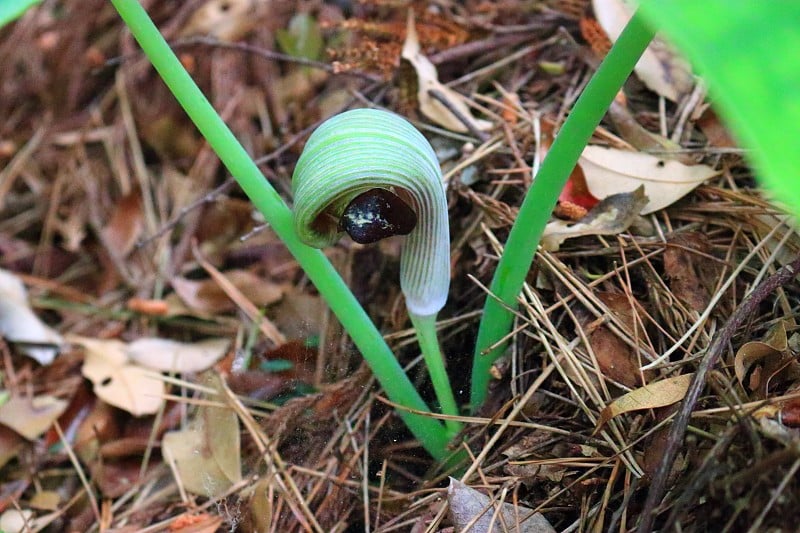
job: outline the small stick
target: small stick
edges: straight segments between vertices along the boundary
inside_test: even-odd
[[[297,57],[241,42],[224,42],[214,38],[196,36],[179,39],[168,43],[174,50],[193,45],[203,45],[212,47],[237,50],[258,56],[268,60],[281,61],[319,69],[333,74],[360,78],[375,82],[382,81],[380,77],[360,71],[337,71],[334,65],[319,61],[301,57]],[[104,67],[113,67],[141,53],[137,53],[126,56],[118,56],[105,62]]]
[[[431,96],[443,105],[461,122],[465,125],[471,134],[477,138],[482,142],[486,142],[489,138],[488,134],[478,129],[470,118],[466,116],[453,105],[445,96],[441,91],[434,89],[430,89],[428,92]]]
[[[514,46],[534,39],[536,37],[529,34],[508,34],[475,41],[469,42],[446,49],[430,56],[429,59],[435,66],[441,64],[478,54],[485,54],[493,50],[506,46]]]
[[[704,387],[707,373],[715,366],[723,351],[735,333],[754,313],[763,300],[776,289],[795,279],[800,268],[800,255],[790,263],[782,267],[771,276],[756,286],[729,318],[725,325],[714,338],[698,368],[670,431],[660,464],[653,477],[641,517],[641,521],[637,530],[638,533],[648,533],[653,530],[656,508],[662,501],[668,476],[671,471],[679,447],[683,441],[693,409]]]

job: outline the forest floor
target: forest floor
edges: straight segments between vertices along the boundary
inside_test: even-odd
[[[798,256],[800,237],[757,188],[751,171],[691,76],[654,88],[634,74],[591,140],[600,152],[584,156],[556,210],[547,247],[540,248],[529,273],[507,353],[495,363],[488,399],[465,423],[460,440],[472,456],[462,483],[450,481],[401,423],[351,342],[281,241],[267,226],[169,93],[107,0],[46,1],[0,32],[0,531],[14,531],[505,531],[533,510],[543,518],[522,523],[522,531],[632,531],[648,511],[662,531],[795,531],[797,525],[800,409],[796,283],[770,290],[761,283]],[[347,108],[377,106],[405,115],[430,139],[446,176],[452,243],[451,297],[439,317],[440,338],[458,401],[467,405],[475,337],[498,256],[540,159],[610,44],[588,0],[330,1],[149,0],[144,6],[200,87],[279,193],[291,204],[291,174],[307,137],[322,120]],[[362,246],[345,239],[325,252],[382,332],[426,400],[433,399],[398,283],[400,239]],[[413,60],[401,59],[411,11],[421,55],[437,68],[437,81],[466,98],[472,118],[423,109],[417,88],[432,79]],[[597,204],[589,184],[600,166],[611,192],[641,209],[633,190],[644,183],[650,207],[559,239],[555,236]],[[691,405],[689,425],[673,462],[661,464],[672,426],[693,376],[713,356],[701,395]],[[633,170],[632,154],[681,164],[690,181]],[[667,494],[653,510],[644,501],[661,468]],[[662,65],[677,72],[683,64],[667,54]],[[500,504],[511,504],[512,514],[495,513]],[[761,300],[748,307],[745,297],[752,292]]]

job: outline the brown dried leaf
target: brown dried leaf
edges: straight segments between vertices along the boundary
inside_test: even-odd
[[[604,325],[594,330],[589,336],[589,341],[602,373],[609,378],[630,388],[641,386],[640,362],[635,351],[610,329]],[[609,310],[628,327],[631,332],[640,329],[634,318],[634,311],[626,294],[603,292],[597,294],[598,298],[605,303]]]
[[[690,233],[679,233],[669,236],[664,255],[664,271],[669,281],[670,289],[677,298],[696,311],[701,312],[708,306],[711,297],[707,282],[700,277],[708,271],[708,264],[709,260],[701,255],[711,253],[711,246],[706,235],[699,233],[694,232]],[[700,254],[691,253],[696,249]]]
[[[793,399],[785,400],[779,403],[778,405],[780,409],[779,413],[779,417],[782,423],[788,427],[793,428],[800,428],[800,399],[796,398]]]
[[[649,131],[642,126],[635,118],[627,106],[627,99],[617,96],[612,103],[608,111],[608,116],[613,122],[621,138],[626,141],[639,151],[656,151],[665,152],[664,157],[677,160],[687,164],[693,164],[690,158],[678,151],[683,147],[669,139]]]
[[[601,412],[593,434],[598,433],[609,420],[621,414],[633,411],[662,407],[673,404],[683,399],[695,374],[691,373],[668,378],[636,389],[616,399]]]
[[[257,325],[266,338],[279,345],[285,342],[286,338],[275,326],[270,320],[265,317],[248,297],[229,279],[204,258],[195,244],[192,244],[192,250],[195,258],[203,269],[207,272],[220,288],[236,305],[240,309]]]
[[[117,498],[122,496],[140,481],[141,463],[141,459],[142,451],[135,456],[122,460],[109,460],[105,458],[101,461],[100,460],[92,462],[89,466],[92,480],[95,482],[103,495],[108,498]]]
[[[705,136],[711,146],[722,148],[737,148],[738,146],[736,142],[732,137],[729,130],[722,122],[716,114],[712,107],[708,106],[696,121],[697,125]]]
[[[269,531],[273,525],[273,500],[271,497],[271,480],[267,477],[262,477],[253,488],[249,503],[247,507],[249,520],[252,526],[251,530],[256,531]]]
[[[102,443],[117,438],[120,432],[117,414],[112,406],[102,401],[95,401],[87,415],[83,416],[75,434],[73,446],[79,458],[87,464],[91,463],[96,457]]]
[[[734,368],[736,376],[742,386],[757,392],[760,397],[764,398],[768,396],[769,386],[788,381],[800,379],[800,364],[789,349],[785,321],[780,321],[769,329],[761,341],[751,341],[740,347],[734,358]],[[750,379],[745,382],[751,370]],[[758,362],[762,364],[753,369]]]
[[[276,305],[274,312],[276,326],[289,338],[305,338],[309,336],[319,334],[322,330],[326,305],[318,295],[311,295],[291,287],[287,292],[283,300]]]
[[[111,218],[102,230],[103,243],[112,248],[117,257],[124,257],[129,254],[140,237],[144,228],[144,214],[141,194],[138,190],[119,199],[113,209]]]
[[[25,445],[25,442],[20,435],[11,429],[0,424],[0,469],[2,467],[16,456],[22,450]]]
[[[171,283],[176,292],[183,302],[191,309],[211,315],[233,311],[238,307],[214,278],[200,281],[190,280],[180,277],[174,277]],[[233,286],[250,299],[256,306],[265,306],[279,301],[283,295],[284,287],[270,282],[246,270],[230,270],[223,273]]]

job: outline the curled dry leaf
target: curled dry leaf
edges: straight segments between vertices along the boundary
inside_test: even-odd
[[[68,402],[48,395],[29,397],[15,395],[0,407],[0,423],[8,427],[27,439],[33,441],[49,429],[52,424],[66,409]]]
[[[670,100],[677,101],[684,95],[689,93],[694,85],[693,76],[688,62],[677,54],[674,49],[660,38],[656,38],[650,44],[634,68],[635,73],[649,89]],[[621,0],[592,0],[593,8],[599,23],[612,42],[616,41],[625,26],[632,16],[633,11],[628,2]]]
[[[616,235],[628,229],[648,202],[648,198],[644,193],[644,188],[640,186],[632,192],[621,193],[608,196],[595,206],[579,222],[572,224],[566,221],[558,220],[548,223],[541,238],[541,246],[547,251],[557,251],[562,243],[567,239],[590,235]]]
[[[451,477],[447,495],[451,519],[454,524],[456,532],[467,531],[466,527],[471,524],[468,530],[473,533],[488,533],[494,531],[507,531],[521,533],[555,533],[555,530],[541,513],[534,513],[531,509],[507,503],[500,504],[495,500]]]
[[[706,165],[697,165],[689,166],[674,160],[659,158],[649,154],[595,146],[586,146],[578,162],[583,170],[589,190],[593,196],[602,199],[614,194],[631,191],[642,185],[649,201],[641,213],[648,214],[667,207],[719,172]]]
[[[800,379],[800,364],[789,348],[785,321],[780,321],[769,329],[762,340],[749,342],[740,347],[734,358],[734,368],[736,376],[741,385],[750,390],[757,391],[759,397],[766,398],[770,387],[783,382],[792,381]]]
[[[70,336],[69,341],[81,346],[87,351],[82,369],[83,375],[93,383],[95,394],[105,402],[138,416],[156,413],[163,402],[164,384],[150,371],[129,361],[125,343],[117,340],[102,340],[75,336]]]
[[[9,271],[0,269],[0,335],[9,341],[21,343],[20,350],[27,355],[43,365],[49,365],[55,358],[63,341],[62,337],[54,330],[42,322],[29,306],[27,292],[22,282],[16,275]]]
[[[667,406],[675,403],[683,399],[695,374],[691,373],[661,380],[634,390],[616,399],[601,412],[593,434],[597,434],[609,420],[621,414],[634,411]]]
[[[417,95],[421,112],[428,118],[438,124],[450,130],[460,132],[468,132],[469,128],[464,124],[463,120],[469,121],[475,130],[489,130],[493,123],[475,118],[466,104],[462,95],[439,82],[437,70],[427,57],[422,53],[412,13],[410,10],[407,25],[407,35],[402,51],[401,57],[411,63],[417,75],[418,81],[418,91]],[[432,91],[438,92],[462,118],[457,117],[449,108],[432,95]]]
[[[180,484],[192,493],[213,498],[223,493],[235,483],[241,481],[240,431],[237,414],[230,408],[203,406],[198,411],[192,423],[184,430],[168,432],[164,436],[162,442],[162,450],[165,462],[170,465]],[[218,377],[210,374],[209,379],[211,387],[221,392],[222,385]]]
[[[131,360],[145,367],[155,370],[169,372],[199,372],[209,368],[225,356],[231,343],[228,339],[220,338],[209,339],[194,343],[183,343],[168,339],[160,338],[140,338],[127,345],[126,352]]]

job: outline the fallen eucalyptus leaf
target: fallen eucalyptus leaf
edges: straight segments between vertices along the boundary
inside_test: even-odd
[[[683,399],[694,375],[690,373],[665,379],[652,383],[631,391],[616,399],[602,410],[593,434],[597,434],[609,420],[621,414],[633,411],[667,406],[675,403]]]
[[[448,489],[448,501],[451,518],[457,532],[464,531],[468,524],[472,524],[468,531],[472,533],[484,533],[505,531],[523,533],[555,533],[555,530],[541,513],[534,513],[531,509],[504,502],[499,508],[499,515],[495,516],[498,510],[497,502],[491,498],[451,477]]]
[[[586,183],[592,195],[601,199],[617,193],[631,191],[643,185],[645,194],[650,200],[641,213],[648,214],[667,207],[719,172],[706,165],[685,165],[675,160],[659,158],[649,154],[595,146],[587,146],[578,161],[584,172]]]

